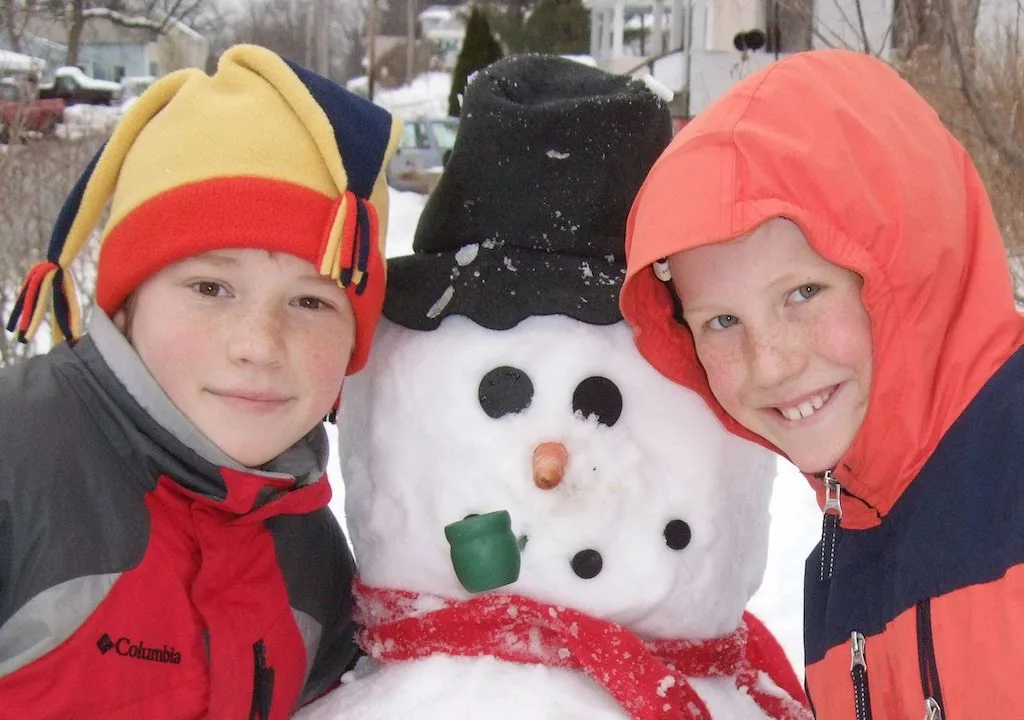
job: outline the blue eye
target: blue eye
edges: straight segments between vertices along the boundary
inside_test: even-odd
[[[727,314],[716,316],[707,321],[706,326],[711,330],[723,330],[735,325],[740,321],[737,317]]]
[[[822,287],[821,285],[814,283],[810,283],[801,286],[793,291],[788,298],[792,302],[802,302],[816,295],[821,291]]]

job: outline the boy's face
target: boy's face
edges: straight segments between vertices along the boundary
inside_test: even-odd
[[[127,335],[145,365],[176,407],[203,433],[234,460],[248,467],[258,466],[278,456],[317,425],[330,411],[341,389],[354,341],[355,320],[346,292],[333,281],[318,274],[311,263],[288,254],[252,249],[215,251],[192,257],[160,270],[135,291]],[[124,310],[114,319],[125,332]]]
[[[682,252],[670,258],[672,281],[680,297],[700,362],[706,371],[712,392],[727,412],[749,430],[771,442],[807,474],[833,468],[849,448],[866,414],[872,373],[872,347],[869,318],[860,298],[862,280],[858,274],[826,261],[811,248],[799,228],[788,220],[772,219],[742,238]]]

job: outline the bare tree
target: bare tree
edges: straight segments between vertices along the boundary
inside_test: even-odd
[[[311,68],[316,67],[319,53],[317,44],[321,36],[316,30],[317,15],[314,3],[310,0],[251,0],[248,4],[240,9],[231,10],[221,7],[215,11],[206,10],[196,28],[205,30],[216,52],[221,51],[232,44],[244,42],[262,45],[292,61]],[[327,75],[336,80],[344,80],[359,72],[363,51],[363,39],[365,8],[364,0],[329,0],[329,32],[327,36],[328,53]]]
[[[772,0],[778,7],[768,6],[769,46],[772,42],[773,16],[784,18],[776,27],[782,51],[806,49],[784,41],[786,36],[799,37],[809,24],[814,46],[843,47],[879,56],[891,63],[935,108],[944,122],[970,152],[991,198],[1014,273],[1019,300],[1024,303],[1024,165],[1024,50],[1024,0],[1003,0],[1007,7],[995,31],[980,28],[981,0],[852,0],[820,0],[816,5],[806,0]]]
[[[124,4],[116,0],[105,3],[95,3],[91,0],[70,0],[63,8],[62,17],[67,29],[67,65],[77,65],[83,32],[87,23],[91,21],[104,20],[120,27],[150,30],[158,34],[165,33],[174,22],[184,21],[195,15],[202,5],[203,0],[130,0]]]
[[[910,27],[909,37],[917,41],[907,45],[896,62],[903,75],[929,100],[952,131],[969,151],[986,187],[1007,248],[1019,303],[1024,303],[1024,205],[1024,118],[1024,54],[1021,47],[1024,30],[1024,11],[1019,0],[1004,5],[1010,12],[1004,14],[998,24],[990,22],[987,28],[979,28],[980,0],[931,0],[926,11],[918,11],[914,16],[918,24]]]
[[[22,52],[22,38],[29,18],[38,10],[36,0],[30,0],[23,2],[19,0],[0,0],[0,23],[5,34],[10,47],[15,52]]]

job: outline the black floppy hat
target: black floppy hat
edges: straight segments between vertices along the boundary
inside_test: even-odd
[[[593,325],[619,322],[618,293],[625,275],[625,226],[630,206],[646,175],[673,135],[667,104],[642,81],[611,74],[562,57],[523,54],[500,60],[477,74],[466,89],[458,135],[442,177],[424,207],[414,237],[413,254],[389,259],[384,316],[411,329],[432,330],[448,315],[460,314],[489,329],[504,330],[533,315],[562,314]]]

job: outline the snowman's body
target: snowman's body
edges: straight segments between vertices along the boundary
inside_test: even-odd
[[[629,717],[610,695],[584,674],[570,670],[512,663],[488,657],[469,658],[438,655],[425,659],[379,665],[370,661],[354,672],[338,690],[304,710],[297,716],[306,720],[553,720],[625,720]],[[700,695],[713,717],[731,720],[763,720],[766,716],[746,694],[737,691],[731,679],[690,678],[690,682]]]
[[[766,562],[769,500],[775,464],[769,452],[728,433],[698,396],[660,376],[637,354],[627,325],[592,326],[563,316],[529,317],[510,330],[491,331],[456,315],[428,333],[382,321],[368,369],[347,381],[339,421],[347,519],[361,578],[366,585],[458,599],[470,597],[455,576],[443,527],[473,514],[507,509],[522,550],[519,580],[492,592],[523,596],[612,621],[645,638],[702,640],[730,634],[737,628],[746,603],[759,586]],[[580,671],[441,654],[421,659],[377,664],[370,660],[338,689],[303,712],[302,717],[401,720],[408,718],[554,718],[621,719],[629,716],[599,684]],[[735,720],[768,717],[730,678],[695,678],[691,683],[714,717]],[[561,443],[569,455],[563,479],[549,490],[534,483],[533,452],[541,443]]]

